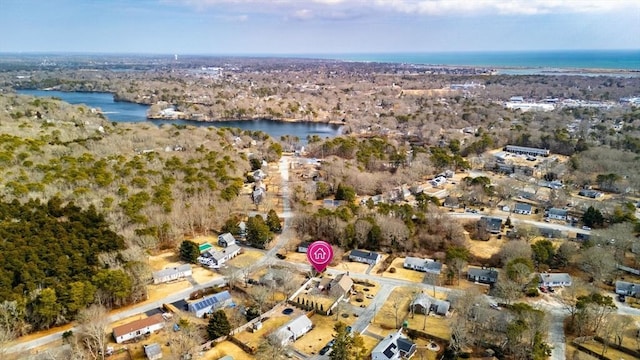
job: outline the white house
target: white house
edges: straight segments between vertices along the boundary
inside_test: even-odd
[[[119,326],[112,329],[113,336],[117,343],[121,343],[148,334],[152,333],[161,329],[164,327],[164,320],[161,314],[155,314],[155,315]]]
[[[567,221],[568,211],[564,209],[552,208],[548,210],[548,218],[551,219]]]
[[[572,279],[570,275],[566,273],[541,273],[540,276],[540,282],[539,282],[541,286],[551,287],[570,286],[572,285]]]
[[[522,203],[516,203],[514,209],[514,213],[520,214],[523,215],[531,215],[532,211],[532,207],[530,204]]]
[[[436,274],[440,274],[442,267],[442,263],[431,259],[423,259],[415,257],[406,257],[402,267],[409,269],[425,272]]]
[[[224,263],[238,255],[240,253],[241,249],[237,244],[233,244],[219,251],[215,251],[209,250],[201,254],[197,259],[199,263],[210,268],[220,268]]]
[[[156,284],[163,283],[187,277],[192,275],[192,269],[190,264],[184,264],[179,266],[165,269],[157,271],[152,274],[153,278],[153,283]]]
[[[349,260],[352,261],[370,264],[370,265],[374,265],[378,263],[382,258],[380,254],[375,252],[365,251],[355,249],[350,252],[349,256]]]
[[[213,312],[219,309],[221,309],[229,305],[233,302],[230,294],[228,291],[224,291],[203,298],[199,300],[188,305],[189,312],[194,313],[198,317],[202,317],[204,314]]]
[[[417,347],[412,341],[402,335],[402,329],[397,332],[389,335],[379,342],[374,348],[371,353],[371,360],[391,360],[410,359],[414,354]]]
[[[236,239],[235,238],[231,233],[227,232],[218,236],[218,245],[226,248],[227,247],[236,243]]]
[[[285,346],[293,342],[294,342],[308,332],[313,328],[313,324],[309,318],[305,315],[302,315],[290,321],[281,327],[272,334],[275,340],[280,342],[282,346]]]

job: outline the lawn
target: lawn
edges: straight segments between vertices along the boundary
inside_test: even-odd
[[[365,348],[367,349],[367,356],[369,356],[374,347],[379,343],[379,340],[373,337],[365,335],[362,335],[363,340]]]
[[[609,347],[604,355],[607,358],[611,360],[630,359],[630,355],[624,353]],[[601,354],[603,348],[601,343],[594,341],[589,341],[581,344],[583,346],[599,354]]]
[[[474,240],[469,240],[467,243],[467,247],[474,256],[487,259],[498,253],[507,240],[505,236],[501,239],[497,239],[497,235],[492,235],[488,241]]]
[[[243,249],[241,254],[232,259],[227,262],[228,264],[237,268],[244,268],[252,265],[256,263],[260,259],[265,255],[261,252],[256,250],[251,250]]]
[[[224,341],[215,345],[215,347],[209,351],[205,352],[204,356],[199,359],[206,360],[217,360],[226,355],[232,356],[234,360],[251,360],[255,359],[255,357],[246,353],[239,347],[233,343],[229,341]]]
[[[378,291],[379,287],[375,284],[370,284],[374,286],[364,286],[360,284],[354,284],[353,290],[357,293],[361,293],[363,296],[353,295],[350,298],[350,302],[353,306],[362,307],[368,307],[371,301],[376,295]]]
[[[403,265],[405,258],[395,258],[392,263],[381,276],[385,277],[404,280],[418,283],[422,283],[425,275],[425,273],[417,271],[403,268]],[[395,273],[391,273],[388,269],[395,268]]]
[[[308,333],[294,343],[294,348],[308,355],[316,355],[333,337],[334,333],[333,328],[337,321],[335,316],[330,316],[314,315],[310,318],[314,325],[314,328]],[[355,320],[353,317],[345,318],[340,317],[339,321],[351,326]]]
[[[409,328],[421,331],[434,336],[445,339],[449,339],[451,335],[451,332],[449,324],[449,320],[443,317],[437,316],[432,316],[420,314],[414,314],[413,319],[410,314],[406,319],[409,324]]]
[[[383,305],[381,309],[379,309],[374,319],[374,322],[383,328],[392,329],[396,329],[402,326],[402,321],[406,318],[409,313],[409,305],[414,295],[415,289],[408,287],[396,287],[389,296],[387,300]]]
[[[239,333],[235,335],[236,338],[245,344],[253,348],[257,349],[257,348],[266,336],[267,336],[292,319],[290,316],[282,315],[275,315],[262,323],[262,328],[254,332],[244,331]]]
[[[154,285],[150,285],[147,287],[148,293],[148,301],[152,301],[159,300],[163,299],[170,295],[180,291],[191,287],[190,282],[185,279],[181,279],[181,280],[168,283]]]

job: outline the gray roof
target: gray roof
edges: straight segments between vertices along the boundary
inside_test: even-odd
[[[241,249],[237,244],[233,244],[220,251],[216,251],[211,253],[211,257],[217,261],[215,262],[218,262],[228,254],[231,253],[235,252]]]
[[[195,312],[208,307],[213,306],[217,304],[222,303],[231,299],[231,295],[228,291],[224,291],[219,293],[211,295],[189,305],[190,311]]]
[[[552,208],[548,210],[548,212],[551,216],[551,214],[558,216],[567,216],[568,210],[564,209],[554,208]]]
[[[544,274],[540,274],[540,277],[541,281],[545,282],[562,283],[571,283],[572,279],[570,275],[566,273],[542,273]]]
[[[153,344],[145,345],[144,347],[144,351],[147,357],[150,358],[162,354],[161,346],[157,343],[151,343]]]
[[[533,207],[529,204],[521,203],[516,203],[514,209],[517,211],[527,211],[531,212],[532,208]]]
[[[497,281],[498,276],[498,272],[495,269],[491,268],[469,268],[468,271],[468,276],[479,277],[484,277],[492,279]]]
[[[223,240],[228,243],[226,244],[234,243],[236,240],[234,236],[230,233],[228,232],[218,236],[218,239],[219,241]]]
[[[627,294],[635,294],[639,292],[640,292],[640,284],[635,284],[630,282],[622,281],[616,281],[615,286],[616,293],[623,292]]]
[[[372,351],[372,353],[382,353],[385,357],[389,359],[393,359],[395,355],[400,352],[405,353],[412,353],[415,349],[414,343],[408,339],[400,336],[402,332],[398,332],[387,336],[376,345]]]
[[[440,273],[442,268],[443,264],[437,261],[430,259],[425,259],[414,257],[406,257],[404,263],[405,266],[410,265],[414,267],[421,267],[425,268],[429,272]]]
[[[351,251],[349,256],[359,257],[372,260],[377,260],[380,255],[379,254],[375,252],[365,251],[355,249]]]
[[[154,272],[153,274],[153,278],[156,279],[161,279],[167,276],[170,276],[177,273],[182,273],[187,271],[191,271],[191,265],[189,264],[184,264],[176,267],[169,268]]]
[[[276,331],[275,335],[279,340],[283,340],[289,338],[291,333],[295,334],[294,335],[294,339],[296,339],[302,335],[313,325],[310,319],[305,315],[300,315],[300,316],[290,321],[281,327]]]
[[[480,218],[480,220],[488,229],[493,230],[498,230],[498,232],[501,228],[502,223],[502,219],[500,218],[484,216]]]
[[[436,299],[430,296],[423,293],[419,293],[416,297],[411,303],[410,306],[419,305],[425,308],[430,310],[433,305],[435,308],[435,312],[439,314],[446,314],[450,307],[449,301]]]

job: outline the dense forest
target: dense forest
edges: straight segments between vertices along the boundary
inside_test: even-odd
[[[45,328],[73,317],[80,310],[97,300],[112,304],[119,304],[129,301],[132,280],[129,274],[119,270],[104,268],[99,259],[100,254],[122,250],[124,246],[124,239],[111,230],[103,215],[99,214],[93,206],[84,210],[70,202],[64,206],[59,198],[54,198],[45,203],[35,200],[22,204],[16,200],[10,202],[0,201],[0,265],[0,299],[5,300],[0,309],[0,321],[18,328],[26,322],[37,328]]]

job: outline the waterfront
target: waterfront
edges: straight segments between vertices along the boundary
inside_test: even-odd
[[[306,143],[306,137],[316,135],[321,138],[334,137],[341,133],[341,126],[332,124],[305,122],[294,122],[260,119],[262,120],[245,120],[204,122],[185,120],[148,120],[146,116],[149,106],[126,102],[115,102],[111,93],[84,92],[70,92],[39,90],[17,90],[19,94],[41,97],[54,97],[75,105],[83,104],[92,108],[100,109],[109,120],[115,122],[127,122],[132,123],[149,122],[157,125],[168,124],[199,126],[208,126],[238,128],[250,131],[262,131],[277,139],[285,135],[297,136],[302,143]]]

